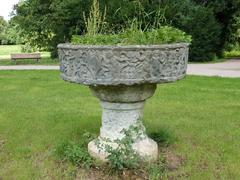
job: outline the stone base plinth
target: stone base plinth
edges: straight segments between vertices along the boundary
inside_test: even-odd
[[[126,130],[133,135],[131,137],[133,141],[132,147],[134,151],[138,153],[144,160],[156,160],[158,155],[158,147],[156,142],[151,139],[146,135],[145,128],[142,122],[143,114],[143,110],[145,101],[143,101],[132,103],[115,103],[111,102],[101,101],[101,105],[103,110],[102,115],[102,126],[100,130],[100,136],[95,140],[89,143],[88,148],[90,155],[105,162],[108,155],[108,152],[105,150],[107,145],[117,149],[118,145],[115,140],[120,140],[126,136]]]
[[[156,142],[151,139],[147,137],[144,139],[142,139],[133,143],[132,147],[134,151],[138,153],[143,160],[148,161],[155,161],[158,157],[158,146]],[[112,146],[110,147],[114,148],[117,148],[118,144],[117,143],[104,141],[103,139],[99,138],[92,141],[88,144],[88,151],[91,156],[104,162],[107,162],[107,156],[109,155],[104,148],[100,148],[106,145]],[[99,145],[100,143],[100,147]]]

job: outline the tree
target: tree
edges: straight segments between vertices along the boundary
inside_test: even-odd
[[[220,24],[218,23],[212,10],[207,7],[197,4],[190,0],[161,0],[161,5],[164,9],[164,15],[167,21],[167,23],[172,25],[184,31],[192,36],[192,42],[190,48],[190,57],[189,57],[191,61],[206,61],[214,59],[216,56],[218,50],[219,52],[220,34],[222,30]]]
[[[22,30],[22,32],[31,46],[35,46],[41,49],[45,49],[49,50],[53,52],[52,56],[56,56],[56,47],[58,43],[66,42],[69,41],[73,33],[74,34],[81,33],[84,28],[84,23],[82,15],[83,9],[89,9],[85,7],[87,6],[86,0],[28,0],[18,4],[15,8],[16,14],[13,18],[14,22],[16,22]]]
[[[228,42],[228,47],[231,51],[231,49],[236,49],[240,50],[240,11],[235,14],[233,19],[232,20],[230,28],[230,36]]]
[[[235,43],[232,41],[238,40],[233,37],[237,34],[239,27],[237,18],[240,14],[240,0],[193,0],[197,3],[212,10],[218,22],[222,27],[222,30],[220,36],[220,41],[218,49],[221,50],[225,48],[230,42],[230,44]],[[221,55],[221,51],[219,52],[218,50],[218,55]]]
[[[4,31],[7,25],[7,23],[1,15],[0,17],[0,33]]]
[[[160,22],[164,25],[172,25],[188,33],[193,36],[193,41],[190,52],[190,59],[198,61],[203,60],[209,60],[214,58],[215,54],[220,55],[227,44],[235,39],[238,30],[237,21],[237,12],[239,12],[240,4],[239,0],[100,0],[100,8],[103,13],[106,6],[107,12],[106,18],[108,23],[105,33],[113,32],[117,32],[129,25],[129,20],[138,19],[143,29],[150,26],[156,26],[156,22]],[[86,30],[83,13],[88,14],[92,0],[23,0],[15,7],[16,13],[13,20],[21,30],[22,35],[30,45],[38,48],[50,50],[53,56],[57,56],[57,44],[67,42],[69,42],[73,34],[83,34]]]
[[[7,25],[7,23],[1,15],[0,17],[0,44],[2,44],[2,40],[3,41],[5,37],[5,33]]]

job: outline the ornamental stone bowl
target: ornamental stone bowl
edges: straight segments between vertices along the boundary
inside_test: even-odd
[[[89,86],[92,92],[100,101],[102,108],[102,124],[99,137],[88,144],[88,150],[91,156],[103,161],[107,160],[108,153],[104,145],[114,148],[118,146],[115,140],[120,140],[125,137],[125,132],[133,127],[140,127],[138,132],[132,138],[133,142],[132,146],[133,150],[137,153],[144,159],[151,160],[155,160],[158,155],[158,147],[156,142],[149,138],[146,134],[145,129],[142,123],[144,102],[153,95],[156,89],[156,84],[161,83],[173,82],[181,79],[185,77],[186,73],[188,58],[188,44],[184,43],[177,44],[161,45],[150,45],[110,46],[96,46],[80,45],[62,44],[58,45],[59,55],[61,63],[61,77],[66,81],[77,83]]]

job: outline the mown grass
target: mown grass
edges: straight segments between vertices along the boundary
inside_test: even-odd
[[[95,134],[99,133],[101,114],[100,106],[97,99],[93,97],[87,87],[64,82],[60,79],[58,71],[0,71],[0,179],[68,179],[81,178],[90,172],[75,167],[70,164],[60,163],[54,156],[54,150],[57,145],[67,140],[78,142],[85,130]],[[240,78],[233,79],[213,77],[211,78],[205,77],[189,76],[185,79],[173,84],[159,85],[155,94],[146,104],[144,121],[149,133],[159,131],[170,131],[177,139],[167,150],[182,157],[184,163],[177,170],[167,171],[168,177],[182,179],[238,179],[240,175],[240,130]]]
[[[21,46],[19,45],[0,45],[0,65],[29,65],[27,64],[34,65],[58,65],[59,63],[57,59],[51,59],[50,57],[50,53],[48,52],[41,52],[41,57],[42,57],[38,63],[35,59],[20,59],[15,62],[11,60],[10,54],[18,53],[22,53],[21,50]]]
[[[0,57],[1,59],[6,58],[10,58],[10,54],[13,53],[21,53],[21,46],[19,45],[0,45]]]

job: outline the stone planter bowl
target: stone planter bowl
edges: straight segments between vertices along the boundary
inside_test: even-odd
[[[123,130],[127,130],[131,127],[137,126],[141,127],[138,134],[135,134],[132,147],[143,159],[154,160],[158,157],[158,148],[157,143],[148,137],[145,132],[145,129],[142,123],[143,111],[145,100],[149,98],[154,94],[157,84],[177,81],[185,77],[186,73],[188,58],[188,44],[184,43],[177,44],[159,45],[151,45],[111,46],[94,46],[80,45],[62,44],[58,45],[59,55],[61,63],[61,76],[63,80],[89,86],[94,96],[99,99],[103,109],[102,116],[102,125],[98,139],[89,143],[88,148],[90,154],[96,158],[105,161],[108,154],[103,147],[107,144],[114,148],[118,146],[115,140],[125,137]],[[103,145],[100,148],[99,144]]]

